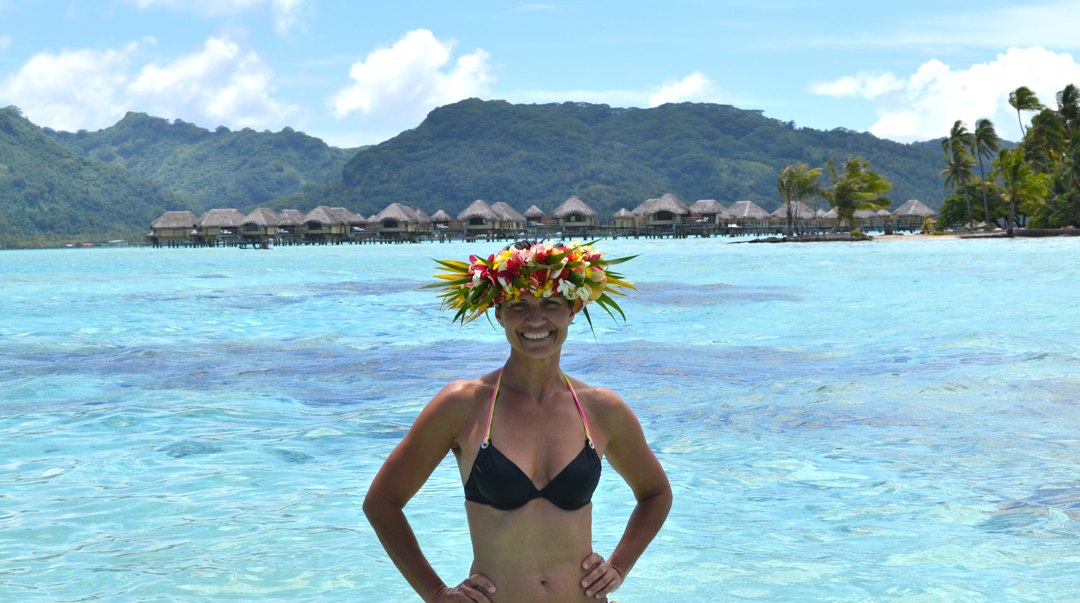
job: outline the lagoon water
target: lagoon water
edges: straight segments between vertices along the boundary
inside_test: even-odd
[[[854,244],[732,245],[728,239],[610,242],[603,246],[614,254],[645,252],[624,268],[641,290],[623,304],[629,319],[624,327],[594,313],[597,342],[577,320],[563,359],[568,374],[617,390],[632,405],[674,485],[676,501],[667,524],[615,598],[621,603],[727,601],[1079,601],[1080,581],[1080,240],[907,241]],[[498,247],[457,243],[319,248],[11,251],[0,253],[0,601],[25,602],[91,601],[417,601],[383,552],[360,510],[372,475],[427,400],[445,383],[498,368],[507,345],[483,320],[460,330],[441,317],[432,292],[417,290],[432,274],[431,257],[457,257]],[[450,456],[406,509],[423,547],[445,581],[462,580],[471,560],[460,481]],[[634,499],[608,466],[594,499],[596,551],[611,553]]]

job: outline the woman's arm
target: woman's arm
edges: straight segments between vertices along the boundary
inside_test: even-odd
[[[583,562],[583,568],[592,570],[582,582],[588,596],[603,597],[618,588],[664,523],[672,504],[672,492],[664,470],[648,445],[639,422],[629,406],[615,394],[607,390],[597,389],[603,410],[603,424],[608,440],[605,455],[613,469],[618,472],[634,493],[637,502],[618,545],[607,561],[595,553]]]
[[[386,460],[372,482],[364,501],[363,510],[380,541],[397,568],[423,600],[430,603],[440,600],[478,601],[486,603],[488,599],[476,587],[494,593],[494,587],[486,577],[475,575],[458,587],[451,589],[440,579],[423,554],[403,509],[454,445],[460,431],[468,417],[469,393],[474,386],[470,382],[458,381],[446,386],[422,411],[406,435]]]

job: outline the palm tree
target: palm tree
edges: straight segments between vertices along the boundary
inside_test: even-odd
[[[967,183],[975,177],[971,170],[975,163],[967,154],[967,149],[973,145],[974,137],[968,130],[962,120],[956,120],[948,137],[942,140],[941,145],[945,154],[947,169],[942,171],[940,175],[947,176],[945,186],[955,189],[959,187],[963,189],[967,205],[969,221],[969,226],[973,228],[973,212]]]
[[[980,169],[980,182],[982,190],[984,203],[984,220],[988,225],[991,220],[988,208],[986,178],[983,161],[984,156],[988,158],[992,157],[1000,150],[1000,139],[996,132],[995,126],[990,119],[983,118],[976,121],[975,128],[972,134],[972,143],[969,148],[972,154],[977,157]]]
[[[1070,84],[1056,94],[1056,99],[1058,107],[1057,112],[1064,122],[1069,137],[1072,139],[1074,124],[1080,125],[1080,90],[1074,84]]]
[[[808,198],[820,196],[822,191],[819,180],[822,170],[821,168],[809,169],[809,165],[805,163],[793,163],[782,168],[778,176],[777,183],[778,192],[787,205],[788,236],[793,235],[793,218],[792,203],[796,203]]]
[[[1044,109],[1032,118],[1031,126],[1028,131],[1029,136],[1033,135],[1042,151],[1043,172],[1049,173],[1053,170],[1054,160],[1064,149],[1067,143],[1067,136],[1064,124],[1057,112],[1048,109]]]
[[[893,187],[884,177],[869,169],[869,162],[857,157],[845,163],[843,171],[837,170],[831,158],[826,167],[833,185],[822,190],[822,195],[837,212],[839,218],[830,233],[835,233],[844,219],[854,226],[855,222],[854,212],[863,209],[884,209],[892,204],[891,200],[883,195]]]
[[[1008,236],[1013,237],[1013,225],[1015,221],[1015,209],[1017,204],[1032,203],[1037,202],[1046,197],[1048,175],[1034,172],[1019,149],[1008,149],[1002,151],[993,163],[994,169],[991,174],[996,180],[1000,179],[1001,184],[993,184],[1010,203],[1010,214],[1007,232]]]
[[[1017,112],[1023,138],[1027,135],[1021,117],[1021,111],[1039,111],[1044,108],[1034,92],[1025,86],[1021,86],[1012,92],[1010,92],[1009,103]]]

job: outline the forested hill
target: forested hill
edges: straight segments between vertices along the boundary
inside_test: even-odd
[[[44,246],[82,241],[98,241],[118,238],[139,241],[148,224],[167,210],[200,209],[196,204],[180,200],[156,184],[121,167],[80,157],[47,137],[42,130],[22,116],[17,107],[0,108],[0,248]]]
[[[344,168],[342,182],[276,201],[274,205],[310,207],[327,201],[368,215],[394,201],[418,207],[430,213],[440,208],[454,214],[476,199],[507,202],[521,211],[533,204],[548,212],[574,194],[608,217],[620,207],[632,208],[646,199],[671,191],[690,204],[696,199],[714,199],[727,203],[748,198],[771,210],[780,204],[775,182],[780,167],[798,160],[819,168],[832,156],[839,162],[860,155],[893,183],[896,206],[913,197],[937,207],[947,194],[937,173],[944,167],[939,146],[925,143],[906,145],[847,130],[818,131],[767,118],[760,112],[713,104],[672,104],[650,109],[620,109],[584,103],[525,105],[470,99],[433,110],[419,127],[357,153]]]
[[[317,185],[340,179],[342,168],[357,150],[331,147],[321,140],[287,128],[278,133],[262,132],[246,129],[234,132],[223,126],[211,131],[180,120],[171,121],[141,113],[128,113],[120,122],[97,132],[57,132],[45,127],[44,132],[60,144],[82,156],[120,165],[208,208],[216,207],[246,209],[299,191],[308,185]]]

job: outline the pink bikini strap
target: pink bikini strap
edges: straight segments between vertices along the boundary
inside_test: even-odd
[[[568,377],[564,373],[563,376],[572,394],[574,400],[579,410],[589,446],[594,448],[594,446],[585,414],[574,389]]]
[[[500,369],[496,384],[493,393],[490,405],[489,415],[484,440],[481,447],[485,449],[488,447],[490,439],[491,424],[497,395],[500,388],[502,375],[504,369]]]

